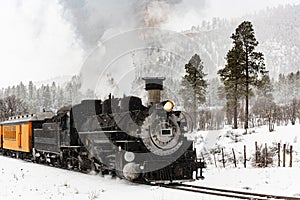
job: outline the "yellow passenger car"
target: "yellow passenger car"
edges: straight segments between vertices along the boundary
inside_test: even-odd
[[[2,136],[2,125],[0,125],[0,148],[2,148],[3,139]]]
[[[30,152],[32,148],[32,122],[28,121],[27,122],[7,124],[2,125],[3,133],[3,148],[17,151],[26,152]]]
[[[13,117],[6,121],[1,122],[0,124],[1,128],[0,127],[2,141],[1,142],[1,148],[8,150],[16,151],[20,152],[24,152],[28,153],[31,152],[33,145],[33,132],[34,128],[38,128],[42,127],[42,123],[48,118],[50,118],[54,115],[51,113],[43,113],[39,115],[32,115]]]

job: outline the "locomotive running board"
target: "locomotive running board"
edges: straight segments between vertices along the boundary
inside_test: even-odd
[[[82,135],[85,134],[94,134],[109,133],[118,133],[123,131],[88,131],[84,132],[77,132]]]

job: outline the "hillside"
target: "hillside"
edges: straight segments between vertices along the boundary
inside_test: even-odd
[[[235,29],[242,21],[247,20],[252,21],[255,31],[256,37],[259,42],[258,50],[263,52],[265,56],[266,66],[270,73],[271,77],[277,78],[280,73],[286,73],[299,70],[299,64],[300,58],[296,55],[300,55],[300,5],[287,5],[261,11],[257,13],[232,20],[215,18],[210,22],[203,21],[201,26],[191,28],[183,33],[194,39],[199,46],[195,51],[199,52],[206,66],[206,70],[211,77],[215,77],[218,69],[224,66],[225,62],[224,58],[227,52],[231,47],[232,42],[230,38]]]

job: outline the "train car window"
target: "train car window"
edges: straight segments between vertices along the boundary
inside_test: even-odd
[[[66,114],[61,118],[61,122],[60,125],[62,130],[66,130],[68,128],[68,124],[67,126],[68,122],[67,124],[68,118],[67,114]]]

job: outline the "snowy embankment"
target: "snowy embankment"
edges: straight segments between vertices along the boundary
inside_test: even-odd
[[[244,129],[233,130],[228,127],[222,130],[214,131],[201,131],[196,134],[196,144],[197,152],[199,157],[204,157],[208,165],[216,166],[215,165],[213,154],[215,154],[217,167],[224,166],[221,162],[222,157],[221,152],[221,148],[224,151],[226,166],[230,168],[234,167],[232,148],[235,151],[238,167],[242,167],[244,159],[244,145],[246,149],[247,168],[255,166],[255,141],[261,154],[267,144],[268,159],[273,159],[268,161],[268,167],[274,167],[278,166],[278,144],[280,144],[280,165],[283,166],[283,145],[286,144],[286,166],[289,166],[290,158],[289,150],[291,146],[293,147],[292,155],[293,167],[300,167],[300,124],[296,125],[280,126],[275,126],[275,130],[273,132],[269,132],[267,126],[265,126],[248,129],[248,133],[246,135]]]
[[[208,167],[204,172],[205,180],[199,180],[191,184],[248,191],[300,197],[300,191],[299,187],[300,183],[300,157],[299,153],[300,143],[300,125],[293,126],[275,127],[275,131],[271,133],[264,127],[253,129],[251,134],[243,135],[244,130],[239,130],[233,131],[229,129],[209,132],[199,132],[197,137],[198,145],[198,150],[204,150],[203,155],[207,159]],[[165,188],[135,184],[108,176],[104,177],[97,175],[91,175],[54,168],[11,158],[0,156],[0,199],[9,200],[44,199],[75,200],[80,199],[84,200],[95,199],[108,200],[112,199],[149,200],[163,200],[167,199],[178,200],[183,199],[200,200],[229,199],[222,197],[210,196],[181,191],[176,191]],[[273,165],[263,168],[256,168],[251,165],[251,158],[255,149],[254,144],[255,140],[260,144],[285,143],[293,146],[293,168],[276,167],[276,159]],[[226,155],[226,169],[222,167],[219,154],[217,156],[218,167],[215,166],[211,153],[206,153],[221,147],[224,148]],[[238,163],[236,169],[231,160],[228,159],[232,148],[236,151]],[[241,159],[244,145],[247,145],[247,168],[244,168]],[[231,134],[238,135],[238,141],[235,136],[231,138]]]
[[[267,193],[300,197],[300,124],[295,125],[281,126],[275,126],[275,131],[269,132],[267,126],[249,129],[246,135],[244,129],[231,130],[229,127],[222,130],[216,131],[201,131],[196,134],[197,138],[196,147],[200,157],[203,157],[207,163],[207,168],[204,172],[206,178],[202,181],[198,181],[192,184],[240,190],[245,190],[253,192]],[[264,152],[265,144],[267,144],[269,162],[267,166],[259,167],[255,162],[255,142],[261,147],[260,152]],[[287,148],[286,159],[286,167],[283,167],[283,152],[282,150],[285,143]],[[290,146],[293,146],[292,157],[292,167],[289,167],[290,159],[290,154],[289,152]],[[237,167],[235,167],[233,160],[233,148],[236,153]],[[278,167],[278,142],[280,145],[280,167]],[[244,146],[246,146],[246,168],[244,168]],[[224,151],[225,169],[223,166],[222,154],[221,149]],[[216,163],[214,158],[215,153]]]

